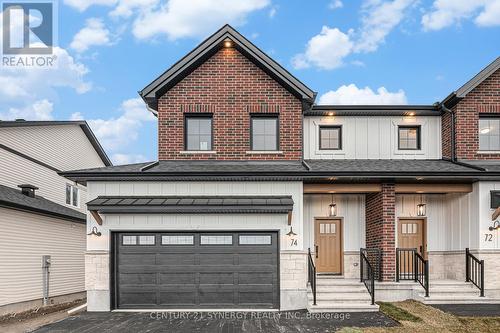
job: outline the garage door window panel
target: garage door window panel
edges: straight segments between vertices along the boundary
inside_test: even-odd
[[[162,245],[194,245],[194,236],[192,235],[162,235],[161,242]]]
[[[233,243],[233,239],[232,235],[201,235],[200,238],[200,245],[232,245]]]

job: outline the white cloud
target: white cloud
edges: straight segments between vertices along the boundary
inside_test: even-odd
[[[70,117],[70,120],[75,121],[80,120],[84,120],[84,118],[81,112],[74,112],[76,113],[72,113]]]
[[[155,6],[145,9],[141,13],[134,22],[133,27],[133,33],[136,38],[141,39],[146,39],[153,38],[157,36],[165,36],[170,40],[174,40],[185,37],[197,37],[206,35],[207,33],[216,29],[225,23],[240,25],[244,23],[248,14],[265,8],[269,6],[271,0],[200,0],[195,2],[183,0],[170,0],[165,5]]]
[[[131,164],[145,162],[150,160],[145,156],[141,154],[126,154],[116,153],[111,156],[114,165],[118,165]]]
[[[407,99],[404,91],[400,90],[396,92],[390,92],[384,87],[379,87],[375,93],[370,87],[358,88],[354,83],[349,85],[344,85],[333,91],[328,91],[320,97],[318,104],[341,105],[362,105],[373,104],[377,105],[392,104],[407,104]]]
[[[114,152],[118,152],[122,149],[126,149],[131,141],[133,141],[137,139],[139,129],[141,128],[144,122],[152,121],[156,121],[156,118],[147,110],[143,100],[139,98],[127,99],[122,103],[120,108],[121,114],[119,117],[114,117],[107,119],[90,119],[88,122],[97,137],[106,150]],[[81,117],[81,114],[74,114],[75,117]]]
[[[133,15],[134,11],[147,10],[158,5],[159,0],[120,0],[117,6],[109,13],[113,17],[122,17],[127,18]]]
[[[333,69],[343,65],[343,58],[352,52],[353,44],[348,34],[346,34],[336,28],[330,28],[327,26],[323,26],[320,33],[309,40],[307,44],[305,53],[296,55],[292,60],[293,66],[297,69],[306,68],[312,65],[322,69]]]
[[[34,120],[49,120],[53,119],[52,113],[53,111],[53,103],[49,102],[46,98],[35,102],[31,105],[26,106],[21,108],[17,108],[11,107],[8,111],[4,113],[0,113],[0,119],[5,120],[23,119]]]
[[[343,4],[341,0],[331,0],[331,1],[328,6],[331,9],[335,9],[344,7],[343,6]]]
[[[75,35],[70,45],[71,48],[80,53],[85,51],[89,49],[89,47],[97,45],[111,45],[110,36],[110,32],[105,26],[101,19],[91,18],[86,20],[85,26],[79,31]]]
[[[270,18],[274,18],[277,12],[277,6],[273,6],[269,11],[269,14],[268,14]]]
[[[500,0],[435,0],[431,11],[423,15],[421,22],[425,31],[434,30],[439,30],[461,22],[462,20],[473,19],[476,24],[480,26],[493,26],[500,25]]]
[[[115,4],[116,4],[117,0],[64,0],[65,4],[74,8],[80,11],[84,11],[90,7],[94,5],[98,5],[111,6]]]
[[[362,26],[359,31],[355,47],[354,48],[356,52],[371,52],[376,51],[379,45],[385,41],[385,37],[403,20],[406,9],[413,4],[416,0],[399,0],[389,1],[369,0],[364,2],[363,9],[364,15],[362,19]]]

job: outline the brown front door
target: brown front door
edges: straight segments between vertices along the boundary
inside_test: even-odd
[[[423,219],[400,219],[398,223],[398,248],[403,249],[414,249],[425,258],[426,257],[425,252],[426,252],[425,245],[425,224]],[[400,272],[412,273],[414,265],[413,261],[413,257],[410,252],[402,251],[399,258]]]
[[[316,271],[322,273],[327,273],[342,274],[342,224],[340,219],[315,219],[315,231]]]

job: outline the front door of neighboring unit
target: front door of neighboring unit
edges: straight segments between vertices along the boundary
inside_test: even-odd
[[[279,277],[278,264],[279,256],[277,232],[207,232],[155,232],[151,233],[141,232],[123,232],[114,234],[114,283],[113,300],[115,309],[186,309],[209,308],[213,309],[230,308],[260,308],[264,309],[279,308]]]
[[[340,219],[315,219],[315,242],[316,270],[320,273],[325,273],[342,274],[342,224]]]
[[[400,219],[398,222],[398,248],[403,249],[416,249],[424,258],[426,257],[425,226],[425,220],[421,219]],[[410,252],[400,252],[399,264],[400,266],[400,272],[405,273],[412,273],[414,266],[413,257]]]

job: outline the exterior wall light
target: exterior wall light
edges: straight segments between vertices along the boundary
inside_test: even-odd
[[[330,205],[329,206],[329,216],[332,217],[337,216],[337,206],[335,202],[334,201],[334,196],[332,193],[332,201]]]
[[[224,45],[225,48],[229,48],[233,46],[233,44],[231,40],[230,39],[226,39],[228,40],[225,40],[223,45]]]
[[[294,231],[293,233],[293,229],[291,225],[290,227],[290,230],[286,235],[290,237],[293,237],[297,235]]]
[[[425,216],[426,214],[426,204],[424,204],[422,198],[422,194],[420,197],[420,204],[417,205],[417,216]]]
[[[494,220],[493,226],[491,226],[489,227],[489,231],[493,231],[499,229],[500,229],[500,223],[497,219],[495,222]]]
[[[91,232],[86,235],[92,236],[93,235],[94,235],[98,237],[99,237],[103,234],[99,231],[98,231],[96,226],[94,226],[93,228],[92,226]]]

